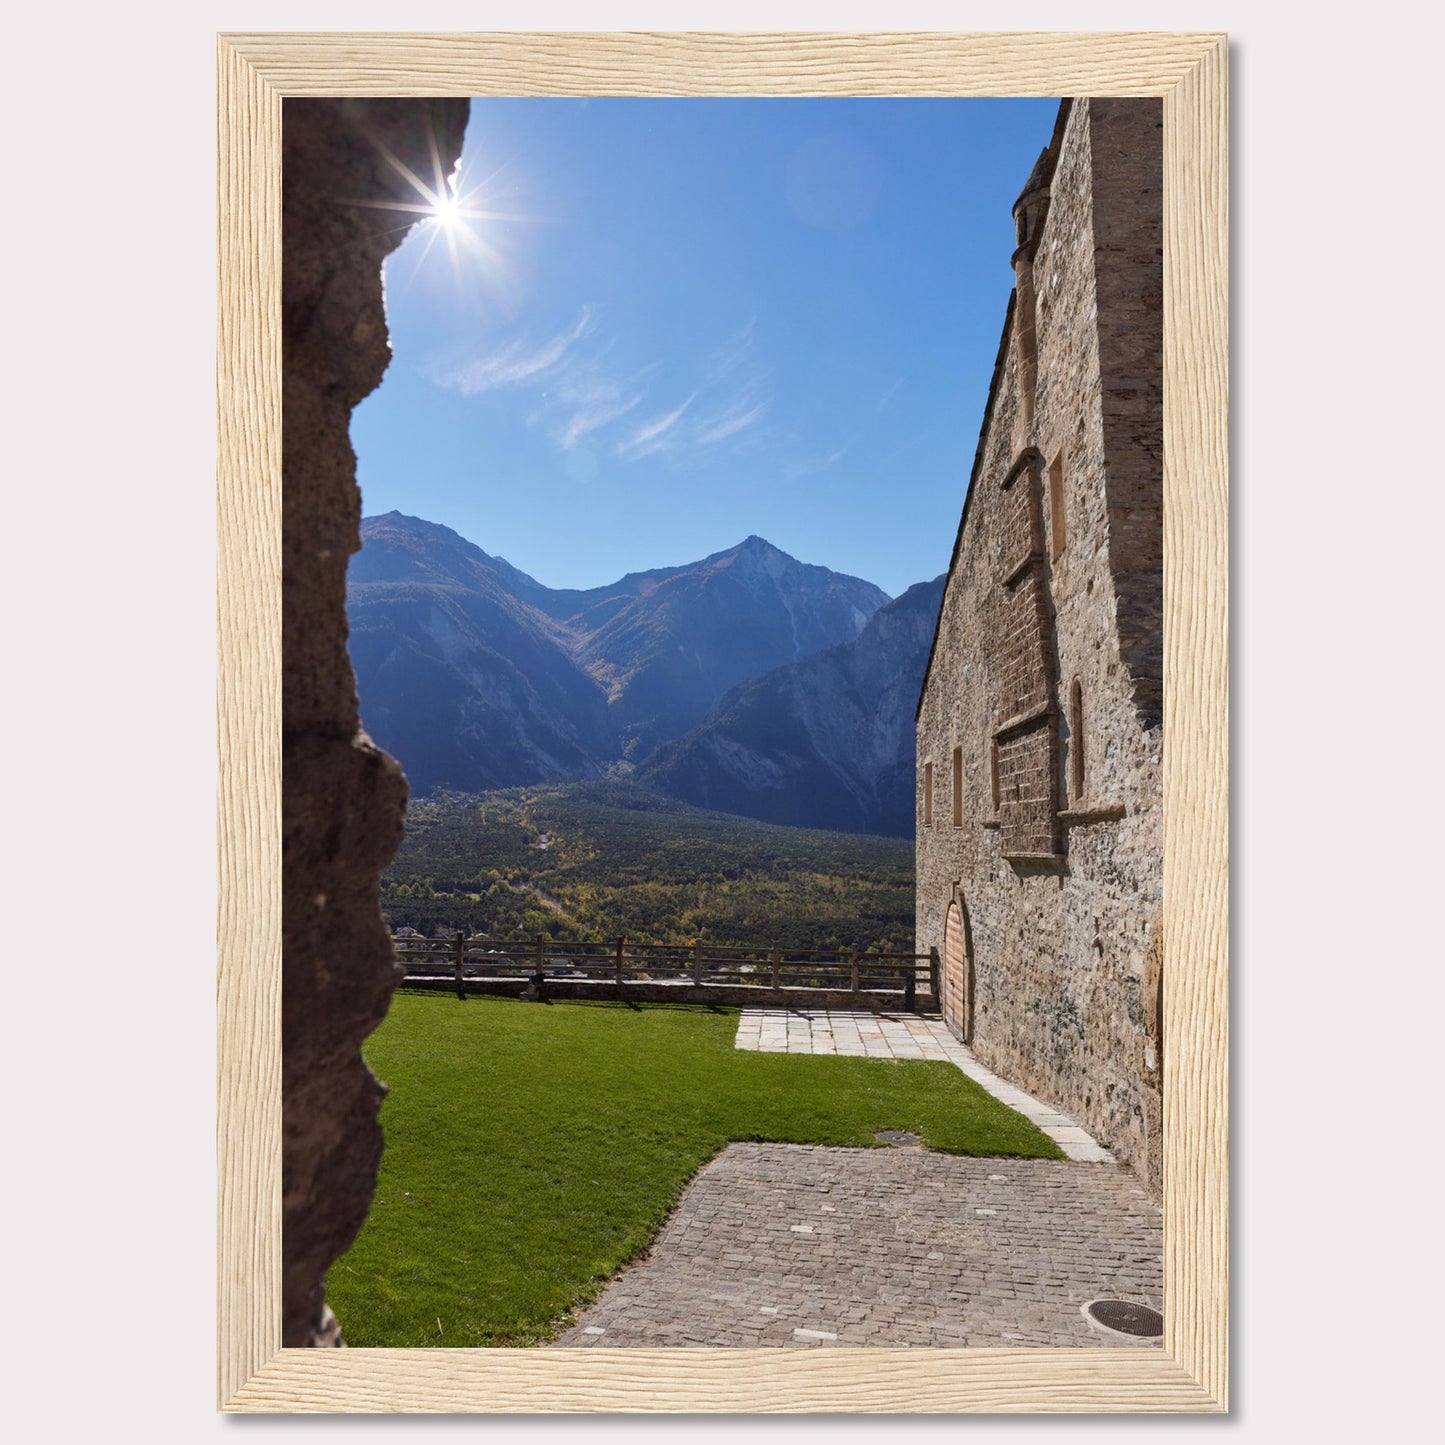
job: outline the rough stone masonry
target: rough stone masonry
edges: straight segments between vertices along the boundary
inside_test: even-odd
[[[1065,100],[1053,136],[1016,202],[1015,281],[918,711],[917,946],[944,958],[944,1018],[992,1069],[1070,1114],[1160,1189],[1162,898],[1162,113],[1157,99]]]
[[[382,261],[405,236],[407,215],[385,207],[419,199],[400,167],[431,180],[437,165],[449,174],[460,152],[468,101],[287,99],[283,102],[282,275],[283,451],[283,638],[282,1343],[287,1346],[339,1344],[339,1332],[324,1300],[325,1271],[353,1240],[369,1209],[382,1142],[377,1116],[383,1090],[361,1059],[360,1044],[385,1014],[398,973],[379,907],[379,877],[401,839],[407,788],[400,769],[361,732],[344,608],[347,560],[359,547],[360,502],[348,429],[353,406],[379,383],[390,356],[382,293]]]

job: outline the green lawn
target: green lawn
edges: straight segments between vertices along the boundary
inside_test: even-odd
[[[735,1051],[736,1009],[610,1003],[527,1004],[513,1000],[401,993],[365,1051],[374,1070],[391,1088],[381,1113],[387,1141],[374,1206],[357,1242],[329,1273],[328,1298],[353,1346],[465,1346],[527,1344],[547,1338],[614,1273],[649,1244],[691,1176],[733,1139],[869,1147],[878,1129],[911,1129],[932,1148],[958,1154],[1061,1157],[1051,1141],[947,1064]]]

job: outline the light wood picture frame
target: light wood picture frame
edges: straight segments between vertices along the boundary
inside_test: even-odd
[[[219,87],[219,792],[218,1049],[219,1407],[234,1412],[1219,1412],[1227,1409],[1228,1062],[1227,43],[1221,34],[232,34],[218,37]],[[281,102],[285,96],[599,95],[1161,96],[1164,121],[1165,948],[1163,1345],[1162,1349],[664,1349],[652,1350],[280,1349],[280,922]]]

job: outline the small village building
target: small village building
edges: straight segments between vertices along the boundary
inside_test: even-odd
[[[1162,113],[1157,99],[1064,101],[1054,133],[1015,204],[1015,280],[917,714],[917,943],[942,957],[942,1010],[950,1028],[998,1073],[1071,1115],[1158,1189],[1160,1184],[1162,901]]]

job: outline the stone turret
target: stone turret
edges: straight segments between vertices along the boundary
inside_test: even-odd
[[[1013,259],[1017,266],[1020,252],[1026,251],[1031,255],[1047,213],[1053,164],[1050,148],[1045,147],[1041,152],[1012,210],[1016,225],[1016,244],[1018,248]]]
[[[1017,347],[1020,379],[1017,445],[1021,449],[1032,444],[1037,375],[1036,296],[1033,269],[1034,254],[1048,211],[1054,156],[1050,148],[1045,148],[1040,154],[1012,211],[1016,226],[1017,247],[1012,256],[1017,296],[1015,315],[1015,343]]]

